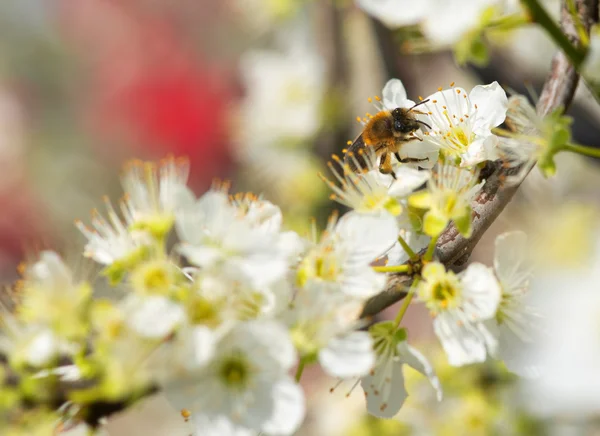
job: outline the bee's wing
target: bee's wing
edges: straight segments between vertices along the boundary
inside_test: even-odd
[[[344,161],[350,168],[354,172],[359,172],[364,169],[367,169],[368,167],[367,161],[365,159],[365,155],[368,150],[361,133],[348,148],[345,155]]]

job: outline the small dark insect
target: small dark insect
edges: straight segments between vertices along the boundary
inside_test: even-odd
[[[420,162],[428,159],[402,159],[399,154],[403,145],[414,140],[422,140],[414,134],[422,125],[431,128],[427,123],[417,119],[415,115],[424,113],[414,109],[430,100],[424,100],[407,109],[403,108],[397,108],[391,111],[383,110],[370,117],[361,134],[354,140],[346,151],[345,162],[354,173],[367,169],[367,163],[363,155],[367,149],[374,151],[376,156],[380,157],[379,170],[385,174],[391,174],[395,179],[395,174],[392,168],[392,152],[400,162]]]

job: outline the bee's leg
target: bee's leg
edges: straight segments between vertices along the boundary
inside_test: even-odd
[[[381,160],[379,165],[379,169],[381,173],[386,174],[391,174],[394,179],[396,179],[396,176],[393,170],[392,164],[391,155],[390,153],[385,153],[381,155]]]
[[[416,158],[401,158],[398,152],[396,152],[395,155],[397,160],[402,163],[411,163],[427,161],[430,159],[428,158],[424,158],[420,159]]]

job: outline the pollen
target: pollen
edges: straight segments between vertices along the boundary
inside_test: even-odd
[[[450,87],[453,87],[455,84],[455,82],[451,82],[453,83],[450,83]]]
[[[462,90],[458,89],[456,90],[457,94],[460,94],[462,92],[460,91]]]
[[[366,100],[370,103],[374,102],[373,101],[371,97],[370,97]]]
[[[350,141],[349,139],[346,144],[349,145],[353,144],[352,143],[351,139]]]
[[[360,116],[357,116],[356,119],[356,121],[360,123],[361,122],[363,121],[361,120]]]
[[[441,92],[443,88],[442,87],[438,87],[437,90]]]
[[[381,102],[381,98],[378,96],[373,97],[375,98],[375,100],[379,102],[380,100]]]
[[[187,423],[191,415],[191,412],[187,409],[185,408],[180,411],[181,415],[184,419]]]
[[[422,101],[424,100],[422,96],[418,96],[418,98],[421,102]]]
[[[433,100],[431,101],[435,104],[437,104],[437,100]]]

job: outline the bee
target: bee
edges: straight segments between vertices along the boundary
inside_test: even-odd
[[[379,169],[382,174],[391,174],[396,179],[392,166],[392,154],[401,162],[416,162],[428,160],[411,158],[402,159],[399,154],[403,144],[415,140],[422,140],[414,134],[423,125],[431,129],[428,124],[416,118],[416,114],[426,114],[414,108],[429,101],[425,99],[408,109],[402,108],[397,108],[393,110],[382,110],[368,119],[362,132],[350,145],[345,154],[345,163],[355,172],[365,170],[368,166],[363,155],[368,148],[374,151],[376,156],[380,158]]]

